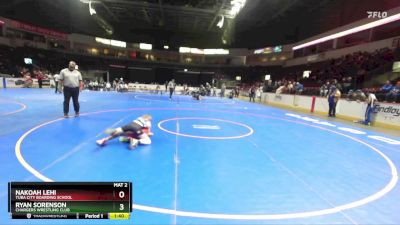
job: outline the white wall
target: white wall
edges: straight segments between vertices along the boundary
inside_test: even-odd
[[[268,104],[276,104],[293,108],[297,108],[302,110],[306,110],[311,112],[312,102],[312,96],[300,96],[281,94],[283,95],[278,95],[271,93],[263,93],[262,96],[261,101]],[[380,103],[377,106],[376,112],[374,115],[374,120],[377,122],[388,125],[397,126],[400,128],[400,104]],[[348,101],[344,99],[340,99],[338,103],[336,110],[336,115],[358,120],[364,120],[365,111],[367,106],[364,102]],[[320,113],[324,113],[328,114],[329,106],[326,98],[316,97],[314,111]]]

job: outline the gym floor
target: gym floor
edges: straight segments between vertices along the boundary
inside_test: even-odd
[[[81,118],[61,118],[63,96],[49,89],[0,89],[0,224],[199,224],[400,224],[398,172],[400,161],[400,132],[391,134],[360,126],[243,101],[208,97],[198,102],[187,96],[174,96],[171,101],[166,95],[138,93],[94,92],[85,91],[80,94]],[[11,220],[7,212],[7,184],[11,181],[133,181],[134,210],[129,221],[52,220]],[[153,130],[152,144],[129,150],[127,144],[114,140],[104,147],[97,146],[95,140],[105,136],[103,130],[123,125],[143,114],[151,114],[153,118]],[[73,110],[71,101],[71,115]]]

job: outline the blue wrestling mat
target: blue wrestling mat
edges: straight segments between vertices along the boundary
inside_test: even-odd
[[[208,97],[198,102],[187,96],[173,96],[172,101],[165,95],[104,92],[81,92],[81,117],[65,119],[61,117],[63,97],[48,89],[0,89],[0,203],[0,224],[209,224],[400,224],[398,172],[400,161],[400,136],[392,136],[374,131],[366,127],[338,122],[243,101]],[[130,220],[123,221],[57,220],[11,220],[7,211],[7,185],[8,181],[131,181],[133,185],[133,210]],[[94,141],[105,136],[103,130],[124,125],[144,114],[151,114],[153,118],[153,130],[152,145],[139,147],[130,151],[127,144],[112,139],[105,147],[98,147]]]

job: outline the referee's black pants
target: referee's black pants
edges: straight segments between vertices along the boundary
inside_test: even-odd
[[[170,93],[170,97],[171,99],[174,91],[174,88],[169,88]]]
[[[74,109],[75,113],[79,113],[80,106],[79,103],[78,99],[79,95],[79,87],[74,88],[68,87],[64,87],[64,114],[68,114],[69,112],[69,105],[71,97],[72,97]]]

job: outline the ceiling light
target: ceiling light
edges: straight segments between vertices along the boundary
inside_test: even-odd
[[[223,15],[217,25],[217,27],[222,28],[224,24],[224,17]]]
[[[96,14],[96,12],[94,8],[92,8],[92,4],[91,3],[93,2],[89,1],[89,11],[90,15],[92,15]]]
[[[180,47],[179,50],[180,53],[190,53],[190,50],[192,50],[188,47]]]
[[[400,20],[400,13],[389,17],[372,22],[359,26],[343,31],[330,35],[311,41],[295,46],[291,49],[296,50],[303,48],[320,43],[331,40],[351,34],[370,29],[379,26],[395,21]]]
[[[246,2],[246,0],[232,0],[231,3],[232,7],[230,11],[230,15],[234,17],[237,15],[244,6]]]
[[[147,50],[152,50],[152,44],[140,43],[139,46],[140,49]]]

